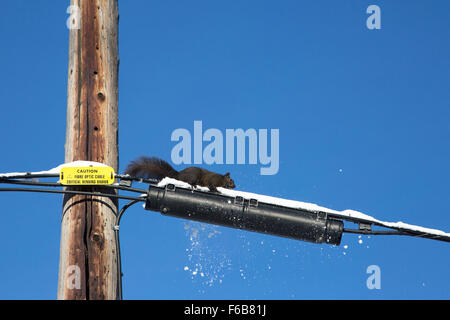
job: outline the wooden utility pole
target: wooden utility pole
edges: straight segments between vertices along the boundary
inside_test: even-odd
[[[68,84],[67,124],[65,152],[65,163],[83,159],[108,164],[117,172],[118,164],[118,0],[71,0],[71,5],[79,12],[74,12],[72,24],[76,27],[70,30]],[[66,195],[63,203],[58,290],[58,299],[94,300],[101,299],[118,299],[117,290],[119,283],[117,273],[118,263],[113,229],[118,206],[117,201],[112,198],[72,195]],[[100,190],[104,193],[109,191],[96,187],[76,187],[85,190]]]

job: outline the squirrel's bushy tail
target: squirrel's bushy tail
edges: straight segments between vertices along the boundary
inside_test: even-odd
[[[144,178],[155,178],[160,180],[166,177],[177,178],[178,173],[170,164],[163,160],[155,157],[149,157],[143,156],[138,159],[130,163],[125,170],[125,174],[128,174],[133,177]]]

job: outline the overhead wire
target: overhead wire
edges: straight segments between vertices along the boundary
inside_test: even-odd
[[[114,229],[117,259],[118,263],[117,272],[117,277],[119,282],[117,290],[117,295],[120,300],[123,298],[121,256],[119,234],[119,225],[122,217],[126,210],[133,205],[139,202],[147,202],[147,190],[138,188],[131,187],[131,183],[126,185],[115,183],[111,185],[101,185],[102,189],[107,190],[121,190],[140,194],[139,197],[100,192],[75,190],[66,189],[62,190],[35,188],[18,188],[16,187],[0,188],[0,192],[31,192],[61,194],[68,194],[115,198],[118,199],[129,200],[117,214]],[[388,235],[409,236],[425,238],[442,241],[450,242],[450,237],[447,237],[429,233],[410,230],[406,230],[401,228],[387,226],[375,221],[353,217],[348,217],[339,215],[329,214],[329,216],[357,224],[365,224],[368,228],[353,229],[343,228],[344,233],[371,235]],[[4,176],[0,176],[0,184],[6,184],[53,188],[58,187],[68,187],[58,182],[50,182],[30,181],[27,179],[52,178],[59,177],[59,174],[38,174],[28,173],[26,174],[21,174]],[[146,184],[155,184],[159,181],[155,179],[144,179],[123,175],[115,174],[115,178],[123,181],[138,182]],[[372,230],[372,226],[378,226],[392,230]]]
[[[118,214],[116,218],[116,222],[114,228],[115,238],[117,257],[117,277],[119,282],[118,287],[118,293],[117,295],[119,300],[123,300],[122,280],[123,272],[122,274],[121,259],[121,252],[120,248],[119,231],[120,220],[127,209],[131,206],[139,202],[138,200],[131,200],[131,201],[124,205]]]
[[[30,192],[49,193],[68,194],[83,195],[103,197],[107,197],[114,198],[131,200],[146,201],[144,197],[134,197],[118,195],[114,194],[110,194],[95,192],[90,192],[71,190],[53,190],[49,189],[27,188],[0,188],[0,192],[10,191],[13,192]]]
[[[33,188],[0,188],[0,191],[36,192],[66,194],[70,194],[107,197],[130,200],[128,203],[123,206],[116,216],[115,224],[113,228],[115,236],[117,267],[117,277],[118,281],[117,294],[118,299],[123,300],[122,278],[121,255],[119,233],[119,226],[122,216],[129,207],[141,201],[146,201],[144,197],[133,197],[114,194],[109,194],[98,192],[90,192],[78,190],[57,190]],[[59,175],[41,175],[30,175],[25,176],[21,175],[14,176],[10,176],[6,179],[4,178],[0,178],[0,183],[7,184],[32,186],[55,187],[66,187],[58,182],[43,182],[37,181],[15,180],[18,179],[24,179],[47,178],[56,177]],[[109,189],[117,189],[126,191],[139,193],[142,195],[146,195],[147,190],[116,184],[111,185],[103,185],[102,187]],[[132,178],[127,180],[130,180],[144,182],[143,179]],[[155,182],[152,180],[147,181]]]
[[[370,226],[378,226],[389,229],[388,231],[384,230],[377,231],[364,229],[352,229],[344,228],[343,232],[348,233],[370,235],[398,235],[418,237],[450,242],[450,237],[443,236],[419,231],[407,230],[400,228],[387,226],[375,221],[353,217],[348,217],[340,215],[329,214],[329,216],[357,224],[366,224]],[[74,194],[91,196],[106,197],[121,199],[133,201],[133,200],[146,202],[147,190],[136,188],[116,183],[111,185],[102,185],[106,189],[115,189],[132,192],[140,193],[140,197],[134,197],[110,193],[93,192],[74,190],[56,190],[32,188],[0,188],[0,191],[35,192],[47,193]],[[0,176],[0,184],[10,184],[34,186],[57,187],[66,187],[58,182],[50,182],[28,181],[22,179],[29,179],[44,178],[59,177],[59,174],[39,174],[28,173],[22,174],[4,176]],[[133,181],[148,184],[156,184],[157,179],[144,179],[125,175],[115,174],[115,178],[125,181]]]

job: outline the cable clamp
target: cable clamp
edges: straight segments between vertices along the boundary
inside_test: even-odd
[[[244,205],[244,198],[241,196],[236,196],[234,200],[234,204],[240,205]]]
[[[359,230],[366,231],[372,231],[371,224],[367,223],[359,223]]]
[[[121,186],[131,187],[132,185],[132,180],[130,180],[120,179],[119,184]]]
[[[173,184],[168,184],[167,186],[166,184],[165,190],[170,191],[174,191],[176,190],[176,186]]]
[[[257,199],[253,199],[253,198],[249,200],[249,206],[253,207],[257,207],[258,205],[258,201]]]

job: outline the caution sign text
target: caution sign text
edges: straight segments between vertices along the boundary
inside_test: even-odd
[[[109,167],[66,167],[61,169],[60,174],[60,183],[64,185],[109,185],[114,183],[114,172],[113,168]]]

